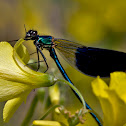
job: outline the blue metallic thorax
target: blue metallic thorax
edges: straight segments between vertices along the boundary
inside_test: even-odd
[[[41,44],[48,45],[52,44],[52,38],[54,37],[50,36],[37,36],[38,38],[38,43]]]

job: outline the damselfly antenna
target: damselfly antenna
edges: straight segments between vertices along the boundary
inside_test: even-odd
[[[26,29],[25,25],[24,23],[25,33],[27,32]]]
[[[20,40],[18,39],[16,40],[7,41],[10,43],[13,42]],[[25,33],[27,33],[26,28],[24,23]]]

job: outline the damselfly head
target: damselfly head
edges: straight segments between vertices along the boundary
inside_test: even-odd
[[[37,37],[37,31],[33,30],[28,30],[30,31],[26,32],[26,34],[25,38],[29,38],[33,39]]]

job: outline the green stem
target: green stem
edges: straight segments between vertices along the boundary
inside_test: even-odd
[[[86,110],[86,106],[85,101],[82,95],[78,89],[72,84],[65,80],[59,79],[56,80],[62,82],[63,82],[67,84],[75,91],[76,91],[76,92],[79,96],[82,102],[84,110],[85,108]]]
[[[60,105],[56,105],[50,108],[39,120],[43,120],[48,114],[56,108],[62,106]]]
[[[33,100],[29,109],[26,116],[21,125],[22,126],[28,126],[29,123],[34,113],[34,111],[38,102],[38,98],[37,95],[36,95]]]

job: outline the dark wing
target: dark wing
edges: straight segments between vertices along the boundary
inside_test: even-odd
[[[116,71],[126,71],[126,53],[112,50],[89,47],[86,47],[82,45],[66,40],[60,39],[56,39],[55,42],[57,45],[56,47],[65,58],[70,64],[71,65],[79,70],[85,74],[92,76],[98,76],[98,75],[102,77],[106,77],[110,76],[110,73]]]

